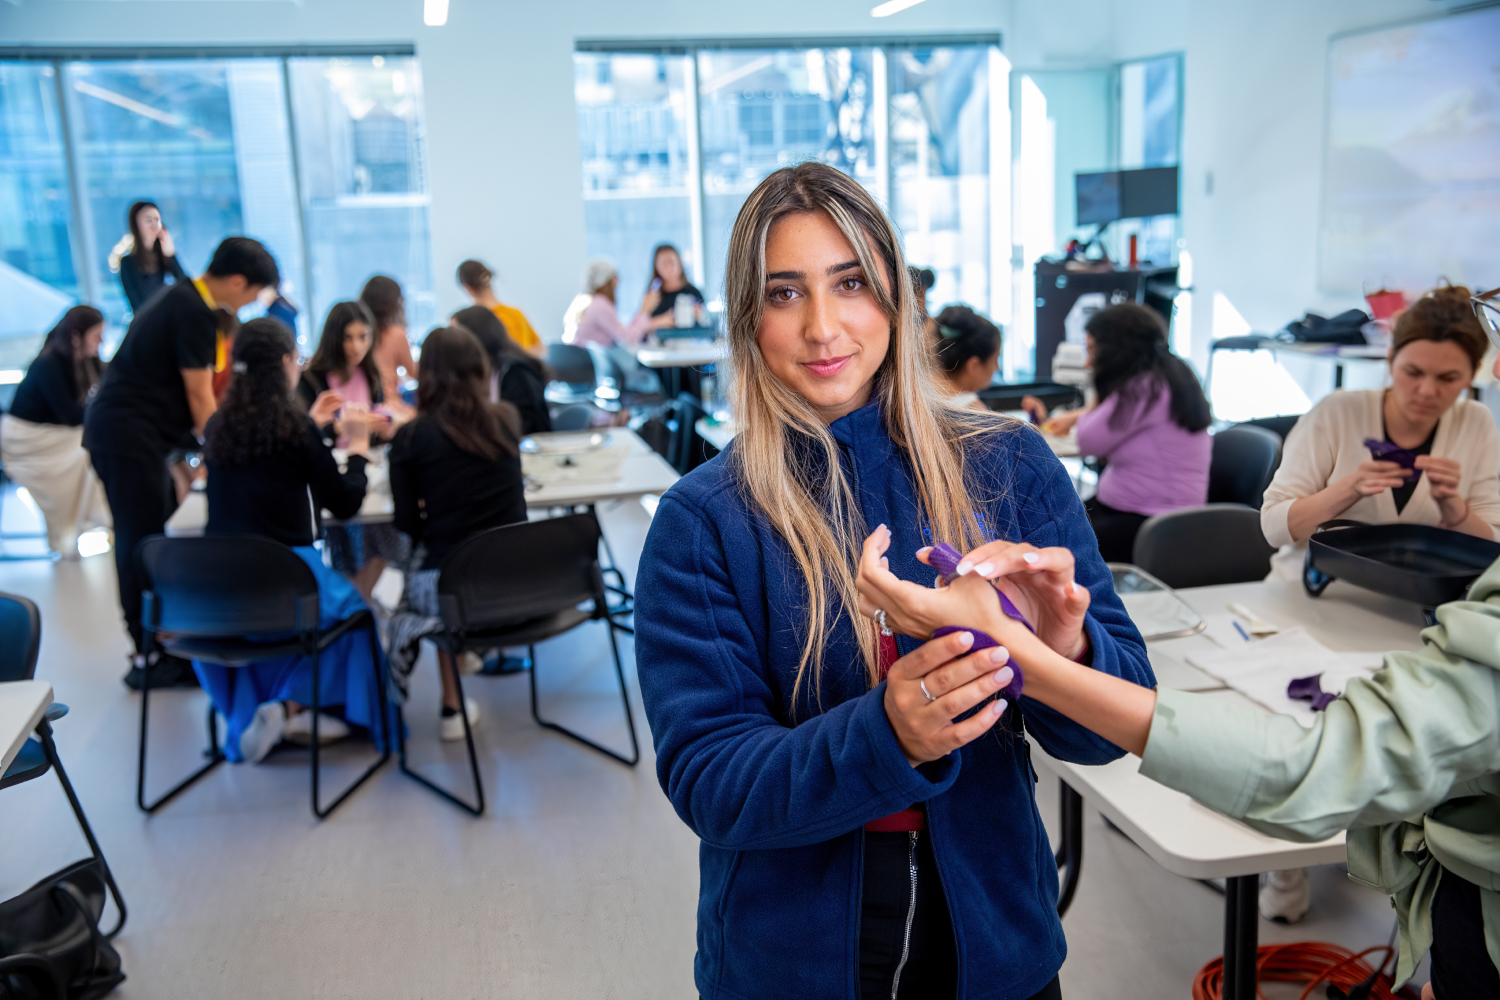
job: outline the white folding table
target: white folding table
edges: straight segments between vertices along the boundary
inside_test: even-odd
[[[34,679],[4,682],[0,682],[0,775],[4,774],[45,714],[53,699],[53,690],[49,682]]]
[[[1103,766],[1083,766],[1055,760],[1037,747],[1032,758],[1038,767],[1061,778],[1062,845],[1058,862],[1067,868],[1058,908],[1065,910],[1077,885],[1082,858],[1082,800],[1086,800],[1167,871],[1195,879],[1225,878],[1226,900],[1224,960],[1224,1000],[1254,1000],[1258,928],[1257,899],[1261,872],[1341,862],[1345,856],[1343,833],[1311,845],[1266,836],[1138,773],[1141,760],[1132,754]],[[1258,582],[1179,590],[1178,595],[1206,618],[1223,614],[1230,603],[1240,603],[1263,619],[1285,628],[1299,625],[1328,647],[1340,651],[1420,649],[1421,611],[1416,605],[1375,594],[1335,580],[1319,599],[1307,595],[1299,583],[1270,579]],[[1159,685],[1254,703],[1184,661],[1193,651],[1219,649],[1205,634],[1147,644]]]

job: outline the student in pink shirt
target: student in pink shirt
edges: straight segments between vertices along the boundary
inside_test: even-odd
[[[661,293],[656,289],[648,291],[639,310],[629,324],[622,323],[618,316],[616,302],[618,275],[610,261],[600,259],[589,262],[585,278],[585,288],[591,299],[579,315],[576,328],[565,331],[563,340],[567,343],[580,346],[593,342],[607,347],[637,345],[652,329],[652,313],[660,301]]]
[[[1064,435],[1076,422],[1079,452],[1107,460],[1095,497],[1084,505],[1106,562],[1131,562],[1134,539],[1142,523],[1158,513],[1206,503],[1211,456],[1210,407],[1194,372],[1169,350],[1165,323],[1155,311],[1134,303],[1122,303],[1097,312],[1086,324],[1088,357],[1098,400],[1093,407],[1060,415],[1047,424],[1047,430]]]

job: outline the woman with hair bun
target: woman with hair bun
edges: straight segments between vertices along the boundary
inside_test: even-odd
[[[1006,656],[960,631],[925,643],[893,634],[884,610],[859,598],[853,572],[863,550],[903,580],[933,579],[917,552],[940,541],[980,554],[961,571],[998,583],[1050,650],[1136,684],[1154,684],[1143,644],[1113,589],[1068,474],[1040,436],[997,415],[952,407],[932,374],[931,351],[895,227],[857,180],[812,160],[771,173],[746,199],[732,228],[725,271],[732,404],[740,430],[725,452],[681,478],[660,500],[640,562],[636,594],[637,663],[661,783],[678,814],[701,840],[695,985],[707,1000],[768,997],[1000,997],[1056,1000],[1066,945],[1057,910],[1057,868],[1037,811],[1023,728],[1057,758],[1098,765],[1123,755],[1118,748],[1027,699],[1008,712]]]
[[[106,321],[100,311],[90,306],[81,305],[70,308],[45,338],[42,349],[17,388],[10,410],[0,418],[0,456],[8,476],[29,492],[43,513],[49,549],[70,560],[79,558],[78,536],[91,528],[113,526],[105,492],[82,442],[85,405],[101,378],[105,367],[97,356]]]
[[[206,425],[205,446],[209,514],[206,535],[260,535],[289,546],[313,571],[319,589],[319,626],[325,629],[367,607],[351,583],[324,564],[321,552],[314,548],[317,510],[326,509],[338,519],[358,513],[366,491],[365,463],[369,445],[369,416],[365,408],[342,402],[330,393],[319,397],[305,413],[293,392],[300,377],[293,333],[275,319],[260,318],[242,325],[236,337],[232,356],[235,375],[223,404]],[[310,743],[313,718],[303,707],[312,701],[311,662],[306,656],[284,656],[233,669],[194,661],[194,669],[213,703],[226,720],[225,755],[232,761],[260,762],[282,739]],[[343,719],[325,714],[318,719],[320,743],[349,736],[351,725],[369,729],[378,745],[383,737],[378,710],[378,691],[370,669],[372,633],[360,629],[341,638],[319,656],[320,705],[343,708]],[[342,406],[342,430],[349,435],[348,469],[342,473],[316,427]]]
[[[384,398],[392,402],[401,401],[400,388],[402,381],[416,377],[417,366],[412,354],[408,335],[403,293],[400,286],[394,279],[384,275],[375,275],[368,280],[361,291],[359,299],[369,311],[374,321],[372,353],[380,373]]]
[[[965,305],[948,305],[931,322],[936,364],[954,393],[949,402],[954,406],[975,406],[978,402],[978,391],[989,386],[998,368],[1001,343],[1001,330],[992,322]]]

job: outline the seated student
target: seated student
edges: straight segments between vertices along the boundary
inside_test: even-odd
[[[371,348],[374,322],[367,308],[361,302],[336,302],[326,319],[316,352],[306,364],[297,386],[297,397],[308,409],[323,393],[332,393],[344,405],[352,404],[374,413],[372,425],[376,440],[388,440],[413,413],[399,398],[392,404],[387,404],[382,377]],[[332,567],[349,577],[367,601],[386,566],[404,560],[407,551],[398,531],[389,522],[359,525],[329,525],[325,534]],[[335,448],[346,449],[350,446],[347,432],[335,436]]]
[[[651,312],[651,329],[659,329],[680,326],[701,326],[706,324],[708,318],[704,308],[705,299],[702,292],[687,279],[680,254],[674,245],[664,242],[653,249],[653,274],[647,290],[659,290],[660,294]],[[678,322],[678,302],[683,301],[682,312],[684,319],[691,318],[692,322]]]
[[[523,435],[552,431],[550,414],[544,392],[547,379],[545,366],[524,351],[509,337],[507,329],[494,313],[481,306],[471,306],[454,314],[452,321],[475,335],[484,349],[490,365],[490,398],[492,402],[505,401],[514,406],[520,414]]]
[[[442,630],[435,587],[443,560],[456,545],[481,530],[527,520],[519,450],[519,419],[510,404],[490,402],[490,373],[484,350],[471,332],[457,327],[435,328],[423,342],[419,368],[418,417],[398,431],[388,455],[396,526],[411,538],[417,571],[408,576],[404,606],[392,620],[390,644],[394,679],[401,687],[414,664],[418,639]],[[451,741],[465,738],[451,654],[439,650],[442,697],[441,739]],[[478,704],[466,698],[465,710],[471,726],[479,719]]]
[[[1279,572],[1299,573],[1306,541],[1320,523],[1340,517],[1374,524],[1401,523],[1435,525],[1492,540],[1500,523],[1500,445],[1492,415],[1482,403],[1464,398],[1487,348],[1487,337],[1470,305],[1468,289],[1449,286],[1429,292],[1396,318],[1389,356],[1390,388],[1330,393],[1299,420],[1287,438],[1282,463],[1265,494],[1261,523],[1268,541],[1275,546],[1296,546],[1277,559]],[[1364,443],[1369,438],[1416,452],[1414,473],[1393,462],[1377,460]]]
[[[975,571],[938,590],[902,581],[890,572],[889,534],[877,530],[864,544],[857,584],[863,608],[881,608],[892,630],[923,640],[940,626],[960,624],[991,635],[1011,659],[999,683],[1008,684],[1019,665],[1026,701],[1060,713],[1142,759],[1140,772],[1270,836],[1311,843],[1347,829],[1349,875],[1390,895],[1402,930],[1395,982],[1407,981],[1430,946],[1432,981],[1423,991],[1424,1000],[1464,1000],[1500,997],[1500,843],[1496,835],[1500,793],[1500,561],[1477,579],[1466,598],[1437,608],[1438,625],[1423,632],[1423,651],[1388,653],[1382,671],[1352,681],[1307,729],[1294,718],[1200,694],[1139,686],[1061,656],[1003,612],[990,583]],[[951,706],[974,704],[995,688],[987,666],[958,661],[958,666],[919,673],[932,695]],[[969,565],[989,563],[989,579],[1030,570],[1031,547],[997,540],[966,554]],[[916,558],[931,562],[924,548]]]
[[[476,305],[489,309],[504,326],[511,339],[524,351],[534,357],[544,357],[547,349],[527,318],[521,310],[498,301],[492,290],[493,272],[478,260],[467,260],[460,264],[457,273],[459,283]]]
[[[593,342],[607,347],[622,347],[637,344],[652,330],[651,317],[662,296],[660,290],[652,289],[647,292],[637,313],[628,325],[621,322],[617,314],[616,299],[619,278],[613,264],[600,258],[590,262],[585,275],[585,290],[591,298],[577,317],[576,328],[565,331],[564,340],[568,343],[580,346]]]
[[[978,391],[990,385],[997,370],[1001,341],[1001,332],[993,322],[964,305],[951,305],[944,308],[934,320],[929,320],[937,365],[953,394],[949,401],[952,405],[985,408],[979,402]]]
[[[0,456],[8,476],[28,491],[43,513],[49,549],[67,560],[79,559],[78,535],[94,527],[110,527],[112,522],[103,487],[82,444],[84,406],[105,368],[97,357],[104,326],[103,314],[89,305],[72,306],[46,336],[42,349],[18,386],[9,412],[0,417]]]
[[[267,537],[288,546],[310,566],[318,582],[320,626],[325,629],[367,607],[358,593],[344,578],[326,567],[314,546],[316,510],[324,508],[341,518],[358,512],[366,490],[365,464],[368,447],[368,412],[326,394],[315,401],[310,414],[303,413],[293,393],[300,376],[293,333],[274,319],[260,318],[244,324],[237,334],[233,356],[235,375],[224,404],[209,421],[204,437],[207,465],[208,535],[253,535]],[[283,656],[236,669],[193,661],[199,680],[226,721],[225,754],[231,761],[260,762],[282,739],[311,740],[311,662],[305,656]],[[370,730],[379,743],[378,692],[370,670],[370,633],[360,630],[344,636],[322,653],[319,662],[321,706],[344,706],[344,720],[325,715],[318,720],[320,742],[347,737],[350,723]],[[344,430],[350,435],[348,470],[342,474],[315,426],[342,405]]]
[[[1047,431],[1065,435],[1076,423],[1079,452],[1109,460],[1099,479],[1096,496],[1084,505],[1105,562],[1130,562],[1136,533],[1145,521],[1158,513],[1206,503],[1212,446],[1207,430],[1211,420],[1210,407],[1194,372],[1168,349],[1165,326],[1157,312],[1135,303],[1122,303],[1095,313],[1086,324],[1088,357],[1098,401],[1091,407],[1058,415],[1046,424]]]
[[[415,376],[417,369],[408,339],[403,294],[400,286],[392,277],[376,275],[369,279],[361,291],[359,299],[368,309],[374,319],[373,338],[373,353],[381,376],[384,398],[391,403],[402,400],[400,389],[403,382]]]

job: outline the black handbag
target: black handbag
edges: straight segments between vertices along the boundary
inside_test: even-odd
[[[93,858],[79,861],[46,878],[19,895],[0,904],[0,1000],[95,1000],[106,995],[125,979],[119,954],[98,929],[107,891],[100,862]]]

